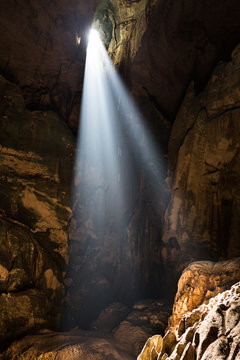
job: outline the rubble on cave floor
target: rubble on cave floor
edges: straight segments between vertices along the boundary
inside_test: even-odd
[[[142,348],[147,338],[157,332],[164,333],[170,313],[171,308],[162,301],[146,300],[137,302],[131,309],[120,303],[113,303],[101,312],[97,320],[92,323],[91,330],[84,330],[77,328],[64,332],[56,332],[48,330],[41,330],[34,335],[28,335],[19,340],[14,341],[0,357],[1,360],[14,359],[22,360],[33,359],[45,360],[54,359],[62,359],[66,360],[70,359],[107,360],[131,360],[136,359]]]

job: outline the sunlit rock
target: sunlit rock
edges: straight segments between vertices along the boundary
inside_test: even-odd
[[[229,290],[231,286],[237,282],[240,276],[240,258],[235,258],[237,259],[217,262],[203,261],[190,264],[183,272],[178,282],[178,290],[175,297],[172,314],[169,320],[169,328],[176,328],[177,325],[181,326],[179,322],[183,315],[197,308],[202,304],[207,304],[209,300],[225,290]],[[191,316],[191,318],[185,317],[185,324],[187,320],[188,326],[192,326],[199,318],[200,314],[196,311]]]
[[[150,338],[147,341],[141,353],[138,357],[138,360],[143,360],[148,359],[153,360],[157,359],[158,354],[161,350],[162,346],[162,336],[160,335],[155,335]]]
[[[161,341],[161,347],[156,346],[158,335],[149,339],[138,359],[145,360],[208,360],[223,360],[237,359],[240,355],[239,343],[240,339],[239,326],[240,314],[239,310],[240,306],[240,284],[238,281],[231,289],[221,293],[211,299],[207,305],[202,305],[196,309],[184,315],[181,320],[185,325],[182,335],[178,333],[178,328],[168,331]],[[195,318],[191,325],[187,325],[189,318]],[[169,335],[176,340],[169,344]],[[199,317],[194,317],[196,312],[202,315]],[[230,322],[227,321],[231,318]]]

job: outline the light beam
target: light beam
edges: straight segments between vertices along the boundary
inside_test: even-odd
[[[138,232],[145,231],[145,224],[141,224],[141,217],[145,216],[149,202],[144,196],[149,196],[157,208],[150,211],[158,211],[159,203],[159,189],[163,180],[161,174],[161,164],[150,134],[145,125],[143,119],[117,73],[106,51],[96,30],[91,28],[88,43],[85,70],[77,153],[75,161],[75,189],[73,195],[73,214],[79,214],[76,227],[76,238],[80,237],[81,245],[76,255],[79,259],[79,288],[86,289],[89,285],[89,279],[101,277],[102,284],[112,284],[112,295],[106,295],[106,289],[102,289],[102,298],[109,297],[106,303],[118,295],[117,301],[128,297],[131,291],[136,291],[140,280],[133,277],[137,274],[148,273],[140,266],[149,266],[142,263],[142,246],[149,246],[140,242]],[[93,266],[91,255],[93,251],[96,262]],[[121,280],[127,279],[126,284]]]

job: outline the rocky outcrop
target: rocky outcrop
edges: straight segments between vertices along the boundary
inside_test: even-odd
[[[169,176],[167,180],[170,187],[171,197],[165,217],[163,236],[165,247],[164,261],[170,265],[178,275],[184,267],[191,261],[209,259],[213,260],[236,257],[240,255],[238,214],[240,205],[239,198],[239,180],[240,173],[239,150],[239,118],[240,70],[239,72],[240,58],[239,48],[236,48],[232,55],[232,61],[228,63],[221,63],[216,67],[206,88],[202,93],[196,96],[192,84],[188,89],[185,99],[175,121],[172,131],[169,144]]]
[[[183,272],[178,282],[178,289],[176,294],[171,317],[169,318],[168,327],[170,330],[175,329],[182,317],[188,312],[190,312],[202,304],[208,304],[209,300],[218,294],[230,289],[230,287],[238,281],[240,277],[240,257],[232,260],[216,262],[206,261],[195,262],[189,265]]]
[[[128,352],[133,354],[136,356],[139,354],[142,348],[141,344],[144,344],[147,338],[156,332],[163,334],[166,327],[166,323],[167,321],[170,308],[160,301],[153,301],[148,300],[139,302],[134,305],[133,309],[130,313],[113,331],[113,336],[116,341],[126,348]]]
[[[175,331],[168,331],[163,339],[157,335],[148,340],[141,354],[139,355],[138,360],[203,360],[211,359],[226,360],[238,359],[240,355],[240,349],[239,345],[240,341],[239,329],[240,325],[240,283],[236,283],[231,289],[224,292],[211,299],[208,305],[203,305],[191,312],[184,315]]]
[[[0,344],[0,348],[4,346],[5,342],[28,332],[44,327],[56,328],[60,321],[60,309],[61,299],[64,294],[64,288],[62,274],[58,266],[51,256],[36,240],[31,231],[9,220],[0,219]]]
[[[166,325],[169,309],[165,306],[163,302],[149,300],[136,303],[132,309],[128,309],[123,304],[117,303],[112,304],[102,312],[97,320],[92,325],[92,331],[84,331],[76,328],[68,332],[57,333],[47,330],[41,330],[37,335],[27,336],[17,341],[13,342],[0,358],[5,360],[16,359],[56,359],[77,359],[81,360],[90,359],[107,360],[105,359],[120,360],[134,360],[141,350],[145,342],[147,337],[151,336],[155,331],[162,331]]]
[[[0,338],[1,347],[8,340],[27,332],[44,327],[54,328],[59,325],[61,300],[64,294],[65,288],[63,280],[68,260],[67,224],[70,213],[70,191],[74,149],[74,139],[66,126],[54,112],[31,112],[25,108],[25,104],[21,92],[17,86],[0,77],[0,111],[1,117],[0,130],[0,195],[1,199],[0,208]]]

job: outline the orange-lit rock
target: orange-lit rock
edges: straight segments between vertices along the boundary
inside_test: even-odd
[[[239,47],[232,53],[232,61],[219,64],[214,71],[204,91],[196,96],[192,85],[190,86],[174,123],[169,143],[169,173],[168,182],[170,186],[171,198],[165,216],[163,235],[163,240],[167,250],[167,254],[163,254],[165,262],[171,271],[179,276],[184,267],[192,261],[209,259],[214,260],[229,259],[240,256],[239,228],[238,213],[240,209],[239,192],[240,163],[238,154],[239,150],[240,122],[239,102],[240,88],[240,73],[239,69],[240,59]]]
[[[169,330],[161,341],[162,345],[158,347],[155,343],[147,342],[141,354],[139,355],[138,360],[227,360],[238,359],[240,355],[239,345],[240,341],[239,323],[240,317],[240,282],[233,285],[231,289],[219,294],[215,297],[211,298],[208,305],[203,305],[193,311],[188,313],[183,316],[179,325],[176,329]],[[174,340],[169,342],[170,337]]]
[[[168,314],[168,309],[163,302],[149,300],[136,303],[132,309],[126,309],[126,307],[119,303],[112,304],[102,312],[98,319],[93,325],[93,330],[89,331],[76,328],[68,332],[54,332],[47,330],[42,330],[35,335],[25,337],[12,343],[3,353],[4,359],[13,359],[17,355],[19,360],[35,359],[39,359],[47,360],[55,358],[65,360],[90,360],[104,360],[108,359],[115,360],[134,360],[141,350],[147,338],[157,331],[163,332],[163,329],[166,325]],[[111,329],[114,323],[115,328]],[[120,320],[124,317],[123,321]]]
[[[178,288],[173,307],[173,311],[168,324],[169,329],[175,329],[182,317],[187,313],[197,308],[202,304],[208,304],[209,300],[225,290],[227,290],[240,279],[240,257],[232,260],[218,262],[202,261],[190,264],[183,272],[178,282]]]
[[[70,195],[71,175],[74,151],[74,139],[70,131],[58,115],[52,112],[29,111],[26,107],[20,88],[0,76],[0,161],[1,165],[0,172],[0,309],[0,348],[5,346],[6,342],[28,332],[44,327],[54,328],[58,327],[60,322],[61,302],[65,289],[63,280],[68,260],[67,222],[71,212],[70,205]]]

